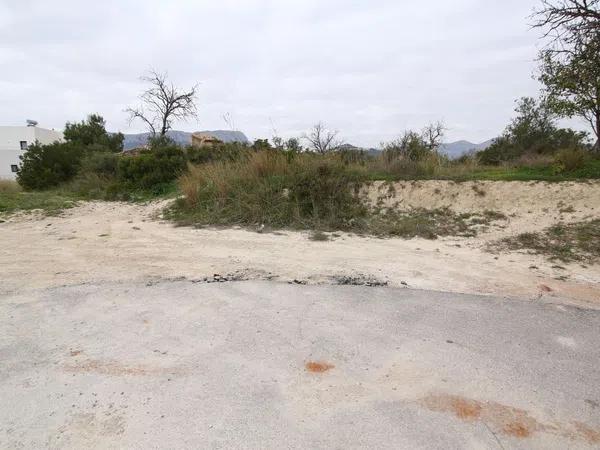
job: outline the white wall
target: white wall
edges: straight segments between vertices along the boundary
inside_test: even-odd
[[[15,179],[16,175],[11,169],[11,165],[20,165],[19,156],[24,153],[20,146],[20,142],[23,141],[30,145],[37,141],[42,144],[49,144],[55,141],[63,141],[63,136],[62,132],[35,127],[19,126],[0,126],[0,179]]]

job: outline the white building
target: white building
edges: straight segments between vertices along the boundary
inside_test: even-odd
[[[15,179],[17,169],[20,163],[19,155],[22,155],[29,146],[37,141],[41,144],[49,144],[54,142],[63,140],[63,133],[59,131],[45,129],[37,127],[37,122],[33,121],[27,121],[27,126],[0,126],[0,179]]]

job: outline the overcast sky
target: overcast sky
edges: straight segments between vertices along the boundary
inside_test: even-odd
[[[199,121],[177,123],[175,128],[188,131],[228,128],[221,116],[230,112],[236,127],[252,138],[273,136],[273,127],[284,137],[299,135],[320,119],[339,132],[345,140],[358,145],[373,146],[397,136],[406,128],[419,128],[431,120],[444,120],[448,128],[447,141],[465,139],[478,142],[497,136],[511,117],[515,98],[538,94],[539,86],[532,76],[540,43],[538,32],[530,30],[527,17],[539,0],[438,0],[422,1],[370,0],[356,1],[344,0],[113,0],[94,1],[68,0],[0,0],[0,125],[19,125],[29,118],[38,120],[43,127],[62,129],[66,121],[78,121],[94,111],[104,115],[110,129],[127,133],[145,131],[141,123],[129,125],[124,109],[133,104],[143,87],[138,77],[150,68],[166,71],[177,86],[187,87],[199,81]]]

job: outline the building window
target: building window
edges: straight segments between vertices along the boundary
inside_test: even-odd
[[[28,146],[27,141],[20,141],[20,149],[23,150],[27,150]]]
[[[17,173],[18,171],[18,165],[11,165],[11,172],[13,173]]]

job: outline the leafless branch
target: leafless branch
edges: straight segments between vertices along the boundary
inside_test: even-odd
[[[313,126],[309,133],[302,136],[308,142],[311,149],[316,152],[322,154],[332,151],[338,148],[341,144],[337,139],[338,131],[329,130],[323,122],[319,122]]]
[[[439,121],[438,122],[432,123],[426,126],[422,131],[422,138],[425,144],[429,150],[437,150],[442,143],[443,138],[447,130],[443,122]]]
[[[141,94],[140,98],[142,105],[136,108],[129,108],[125,111],[130,114],[130,121],[138,119],[145,123],[153,135],[165,135],[172,127],[174,120],[187,120],[191,118],[197,117],[196,97],[198,85],[195,85],[187,91],[181,91],[168,81],[166,73],[162,74],[153,70],[146,76],[141,77],[141,80],[150,84],[150,87]]]

